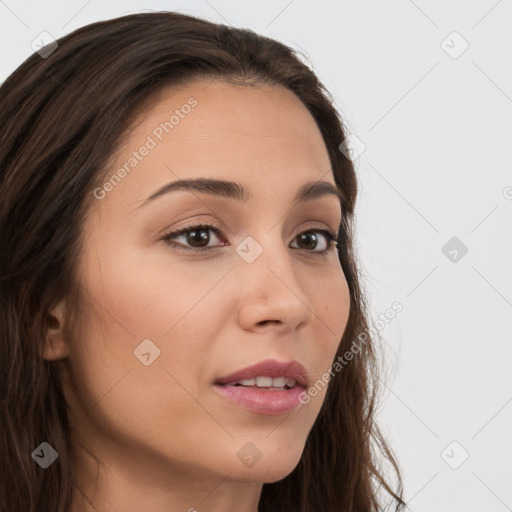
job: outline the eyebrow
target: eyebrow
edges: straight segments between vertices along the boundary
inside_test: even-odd
[[[174,181],[163,186],[148,197],[137,209],[172,191],[181,190],[193,191],[237,200],[246,203],[251,196],[249,190],[237,182],[206,178],[197,178]],[[322,181],[311,181],[303,185],[298,191],[293,201],[296,204],[312,200],[326,196],[332,195],[338,198],[342,207],[345,200],[345,194],[335,186],[328,182]]]

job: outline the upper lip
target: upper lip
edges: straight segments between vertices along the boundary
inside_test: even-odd
[[[296,361],[280,362],[273,360],[265,360],[235,372],[225,377],[220,378],[215,382],[218,384],[226,384],[245,379],[251,379],[259,376],[272,377],[285,377],[294,379],[300,386],[307,387],[308,383],[308,377],[306,369],[302,365]]]

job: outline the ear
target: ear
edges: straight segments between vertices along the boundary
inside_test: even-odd
[[[57,360],[66,358],[69,354],[69,340],[66,339],[64,327],[65,309],[65,301],[61,300],[50,312],[47,317],[47,335],[43,352],[43,359],[51,361],[52,360]]]

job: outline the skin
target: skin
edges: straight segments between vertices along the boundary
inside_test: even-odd
[[[316,123],[300,100],[286,88],[261,85],[248,87],[200,80],[166,91],[145,110],[113,158],[110,177],[143,144],[154,129],[192,96],[199,102],[103,199],[94,200],[83,227],[84,243],[78,271],[84,302],[83,333],[66,333],[66,301],[60,302],[52,312],[53,323],[44,357],[62,364],[63,387],[71,419],[77,489],[72,510],[113,512],[256,511],[263,483],[281,480],[295,468],[325,396],[326,388],[290,414],[271,416],[248,411],[213,392],[213,381],[264,359],[297,360],[306,368],[311,384],[329,370],[350,312],[348,287],[335,248],[322,257],[317,251],[327,247],[328,240],[320,233],[317,248],[299,243],[298,235],[308,230],[329,229],[337,232],[342,217],[337,197],[325,196],[293,207],[292,200],[301,185],[318,179],[335,184],[326,148]],[[163,185],[175,180],[200,177],[226,179],[243,183],[253,197],[247,202],[188,191],[174,191],[141,207],[145,199]],[[221,237],[210,231],[208,246],[223,246],[203,254],[177,250],[161,241],[162,236],[192,223],[222,224]],[[250,264],[240,257],[235,248],[251,235],[264,251]],[[147,367],[133,353],[144,339],[151,339],[161,354]],[[247,467],[236,454],[249,441],[263,454],[255,466]],[[185,235],[173,240],[190,248],[191,239]]]

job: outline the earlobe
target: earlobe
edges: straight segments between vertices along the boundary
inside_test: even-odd
[[[69,351],[68,340],[66,339],[64,326],[65,314],[65,301],[61,300],[51,311],[47,316],[47,333],[42,358],[49,361],[63,359],[69,355]]]

